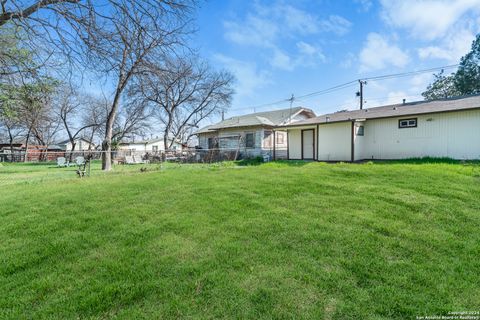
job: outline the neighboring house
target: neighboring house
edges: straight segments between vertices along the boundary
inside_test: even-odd
[[[57,157],[65,155],[65,152],[56,145],[51,145],[47,146],[34,144],[33,142],[28,143],[27,161],[36,161],[45,160],[54,161]],[[25,157],[26,146],[26,142],[22,140],[23,141],[14,141],[11,146],[6,142],[0,142],[0,161],[11,161],[16,162],[23,161]]]
[[[75,148],[73,151],[80,151],[95,150],[95,144],[83,138],[78,138],[74,140],[75,142]],[[72,144],[69,140],[63,140],[65,141],[58,142],[55,144],[65,151],[72,151]]]
[[[399,159],[425,157],[447,157],[455,159],[480,159],[480,95],[398,104],[360,110],[339,112],[324,115],[282,127],[288,131],[289,142],[288,159],[299,159],[325,161],[353,161],[373,159]]]
[[[261,112],[239,116],[235,116],[215,124],[203,128],[196,132],[199,143],[199,148],[204,149],[216,149],[228,151],[237,151],[247,157],[253,157],[268,154],[272,156],[275,148],[277,158],[286,158],[287,154],[287,133],[281,130],[278,131],[274,130],[275,127],[297,122],[311,118],[315,116],[314,112],[310,109],[299,107],[266,112]]]
[[[141,152],[142,154],[149,153],[155,153],[161,151],[165,151],[164,141],[163,138],[155,138],[157,139],[143,140],[141,141],[123,142],[120,143],[118,149],[119,150],[134,152]],[[179,142],[174,142],[172,145],[171,150],[180,151],[183,149],[183,145]],[[169,140],[169,144],[170,142],[173,140]]]

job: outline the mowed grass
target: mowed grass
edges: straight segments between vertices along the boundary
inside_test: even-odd
[[[424,315],[444,315],[451,311],[480,310],[480,169],[477,164],[431,163],[328,164],[318,163],[270,163],[256,166],[237,167],[231,164],[207,166],[200,165],[156,167],[142,174],[137,167],[116,167],[114,173],[104,174],[96,170],[91,178],[77,179],[71,169],[58,169],[48,165],[3,165],[0,169],[0,248],[0,318],[5,319],[171,319],[411,319]]]

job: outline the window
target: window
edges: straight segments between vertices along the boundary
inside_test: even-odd
[[[358,126],[357,129],[357,136],[364,136],[364,126],[362,125],[360,126]]]
[[[152,146],[152,152],[158,152],[158,146]]]
[[[411,119],[400,119],[399,122],[399,128],[410,128],[417,127],[417,118],[413,118]]]
[[[208,138],[208,149],[214,149],[218,148],[218,141],[217,139],[212,137],[213,138]]]
[[[269,148],[273,147],[272,146],[273,138],[272,131],[264,131],[264,147]]]
[[[277,135],[277,144],[284,144],[285,142],[285,133],[281,132],[278,132]]]
[[[255,146],[255,137],[254,133],[246,133],[245,140],[246,144],[245,142],[247,148],[254,148]]]

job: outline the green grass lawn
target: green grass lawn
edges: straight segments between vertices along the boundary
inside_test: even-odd
[[[146,173],[140,173],[137,166],[117,166],[113,173],[103,174],[95,163],[91,178],[77,179],[73,168],[56,168],[52,165],[0,165],[0,319],[110,319],[170,319],[411,319],[424,315],[444,315],[451,311],[480,310],[480,169],[478,164],[397,162],[369,164],[277,163],[238,167],[232,164],[150,167]]]

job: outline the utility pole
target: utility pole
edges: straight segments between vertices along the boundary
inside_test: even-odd
[[[360,87],[358,93],[357,91],[357,95],[360,99],[360,110],[364,109],[363,108],[363,86],[367,84],[367,82],[363,80],[358,80],[359,82]]]
[[[294,94],[292,94],[290,100],[289,98],[290,104],[289,119],[289,123],[291,122],[292,118],[291,119],[292,115],[292,109],[293,103],[295,99]]]
[[[223,122],[224,120],[224,112],[225,112],[222,108],[222,111],[221,116]]]

